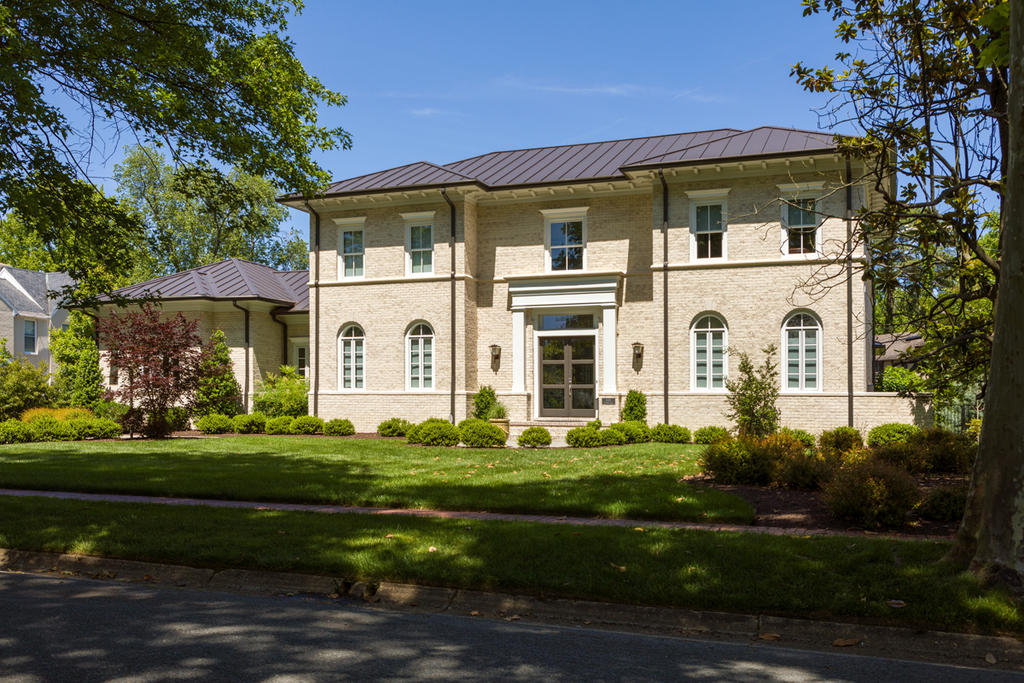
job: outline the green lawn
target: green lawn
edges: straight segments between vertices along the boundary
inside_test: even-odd
[[[972,631],[1001,631],[1024,634],[1024,615],[1005,594],[981,589],[972,576],[937,562],[947,549],[947,543],[835,537],[787,537],[646,528],[571,527],[559,525],[178,507],[0,497],[0,547],[80,553],[220,568],[237,567],[321,573],[352,579],[383,580],[607,600],[617,602],[826,618],[848,618]],[[905,601],[902,610],[886,605],[889,600]]]
[[[157,441],[40,443],[0,446],[0,487],[264,501],[302,502],[413,508],[559,514],[622,518],[750,523],[754,512],[750,504],[731,494],[696,488],[680,480],[684,475],[696,473],[700,446],[649,444],[596,449],[449,449],[409,446],[397,440],[247,436]]]

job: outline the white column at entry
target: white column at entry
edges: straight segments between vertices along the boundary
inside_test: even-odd
[[[603,308],[603,322],[602,385],[599,394],[612,394],[617,393],[616,376],[616,348],[617,316],[615,307]]]
[[[525,365],[526,359],[525,336],[525,312],[521,310],[512,310],[512,316],[513,320],[512,349],[512,392],[523,393],[525,389]]]

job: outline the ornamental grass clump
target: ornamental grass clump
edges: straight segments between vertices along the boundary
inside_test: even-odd
[[[353,423],[347,419],[333,419],[328,421],[324,424],[323,433],[328,436],[350,436],[356,433]]]
[[[552,439],[550,432],[546,428],[538,426],[533,426],[525,429],[519,436],[516,443],[523,448],[533,448],[550,446]]]

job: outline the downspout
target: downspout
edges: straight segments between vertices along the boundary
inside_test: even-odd
[[[446,189],[442,188],[440,193],[450,208],[450,234],[449,238],[450,258],[450,345],[451,352],[450,357],[450,420],[452,424],[456,424],[456,336],[457,332],[456,325],[456,253],[455,249],[456,233],[456,218],[455,207],[447,194]]]
[[[239,310],[243,311],[244,315],[244,338],[246,350],[245,357],[245,374],[243,398],[243,405],[247,413],[249,409],[250,377],[250,358],[251,352],[250,329],[250,313],[249,309],[239,306],[236,299],[231,301],[232,305]]]
[[[662,273],[663,277],[663,365],[663,384],[664,424],[671,424],[669,417],[669,307],[668,280],[668,264],[669,260],[668,233],[669,198],[667,185],[662,168],[658,171],[662,189],[662,211],[663,219],[662,223],[663,251]]]
[[[288,328],[287,324],[278,318],[278,312],[274,310],[271,310],[270,315],[274,322],[278,324],[282,327],[282,335],[281,339],[282,345],[282,365],[287,365],[288,363],[287,345],[288,339]]]
[[[854,355],[853,344],[853,312],[852,308],[853,288],[852,274],[853,260],[852,250],[853,230],[852,224],[853,212],[853,195],[851,165],[850,156],[846,155],[845,169],[846,175],[846,281],[847,315],[846,325],[847,329],[847,381],[848,427],[854,427],[854,382],[853,359]]]
[[[320,348],[319,344],[320,330],[320,291],[319,287],[320,275],[320,229],[321,217],[311,206],[308,201],[304,201],[306,208],[314,217],[314,270],[313,274],[314,314],[315,319],[313,347],[314,351],[313,376],[313,399],[312,414],[318,417],[319,379],[319,354]]]

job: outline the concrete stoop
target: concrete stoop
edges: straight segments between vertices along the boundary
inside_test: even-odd
[[[0,571],[69,576],[89,579],[140,583],[189,589],[272,596],[308,596],[341,601],[359,600],[377,608],[401,609],[531,623],[608,629],[671,636],[756,642],[761,645],[832,651],[1018,671],[1024,671],[1024,642],[1009,636],[988,636],[843,622],[830,622],[765,615],[755,615],[508,594],[387,582],[367,582],[329,576],[239,569],[220,570],[79,555],[0,549]]]

